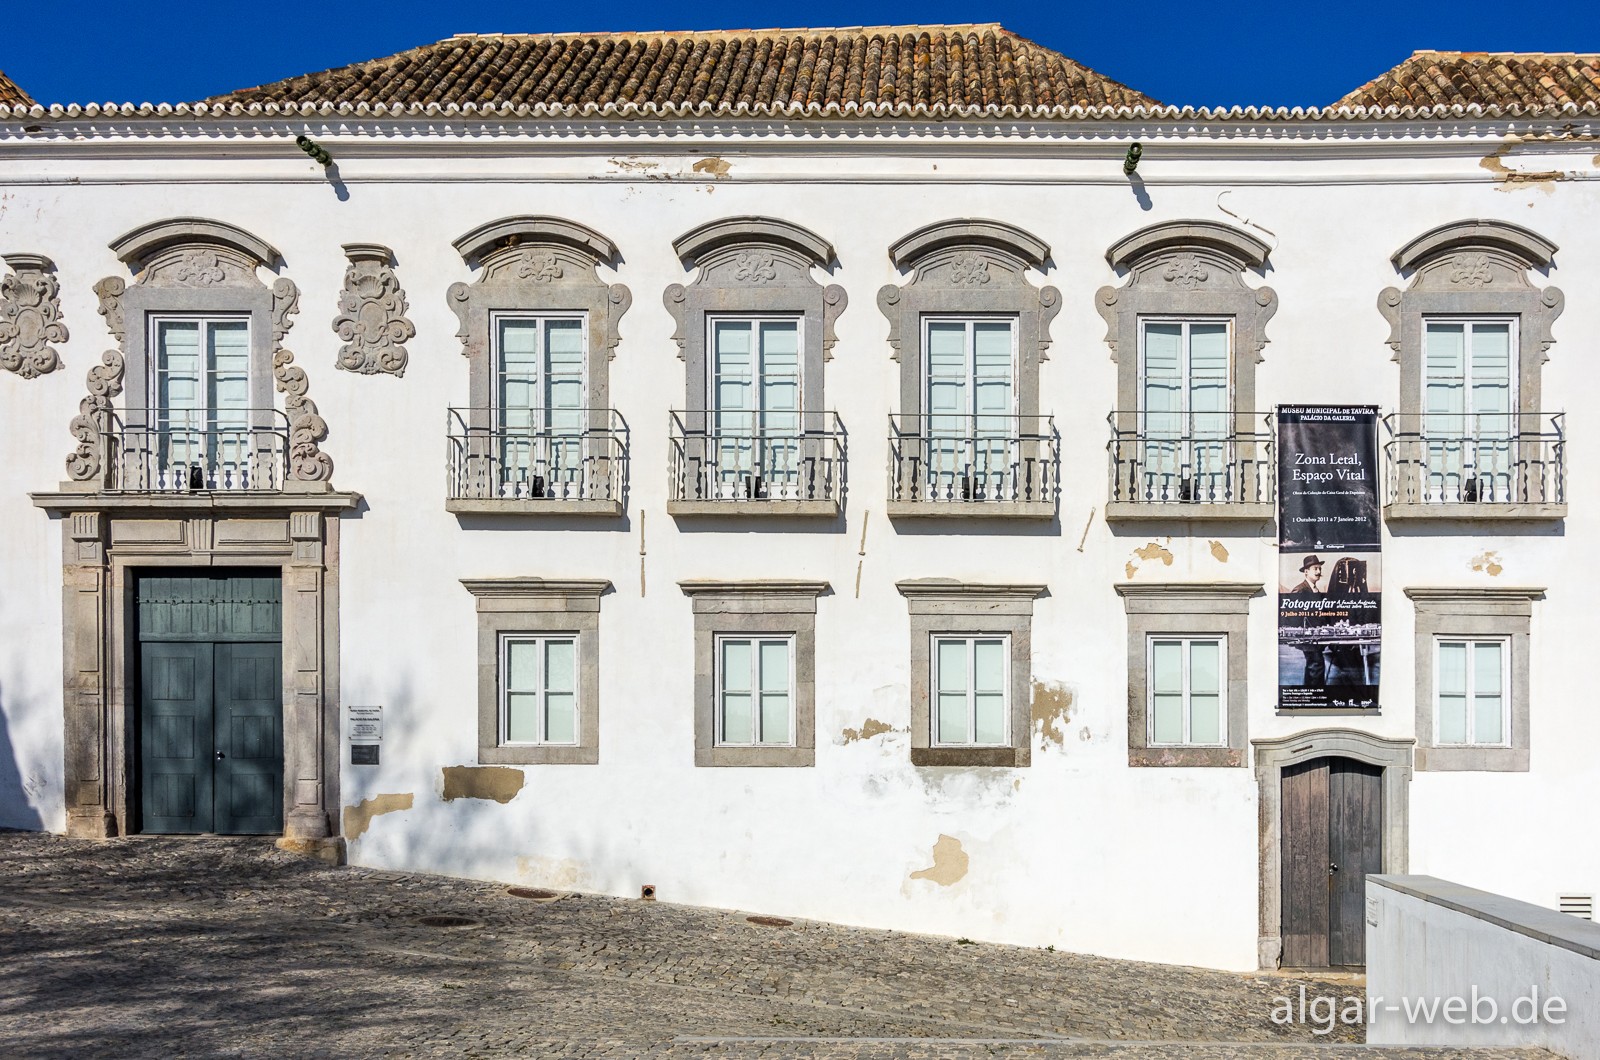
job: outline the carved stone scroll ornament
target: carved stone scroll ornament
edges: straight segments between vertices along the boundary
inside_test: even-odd
[[[60,363],[57,353],[51,344],[67,341],[68,331],[61,319],[58,282],[51,273],[52,263],[44,256],[13,254],[4,258],[14,271],[0,280],[0,367],[28,379],[54,371]]]
[[[290,317],[298,311],[299,291],[291,279],[281,277],[272,284],[274,346],[273,367],[276,390],[285,395],[285,412],[289,420],[290,438],[290,477],[294,480],[324,482],[331,479],[334,467],[331,458],[320,450],[320,442],[327,438],[327,427],[314,402],[308,398],[309,380],[305,370],[294,363],[294,354],[281,344],[292,324]]]
[[[69,480],[86,481],[97,478],[101,472],[102,435],[112,411],[114,399],[122,393],[125,368],[124,356],[120,350],[108,350],[102,354],[100,363],[91,367],[86,378],[87,395],[80,403],[79,414],[69,423],[69,432],[79,443],[66,460]],[[107,277],[92,287],[98,298],[98,309],[112,335],[121,343],[125,332],[121,300],[126,288],[126,282],[117,277]]]
[[[404,292],[391,265],[392,257],[387,248],[373,244],[348,244],[343,248],[350,261],[339,300],[339,315],[333,320],[333,329],[343,342],[337,361],[337,368],[366,375],[385,373],[401,378],[409,360],[404,343],[415,337],[415,326],[405,315],[408,307]]]

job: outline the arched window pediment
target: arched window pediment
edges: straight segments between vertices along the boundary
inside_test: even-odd
[[[578,267],[591,269],[598,264],[614,264],[620,255],[615,244],[602,234],[580,223],[559,217],[536,215],[520,215],[489,222],[459,237],[452,244],[469,266],[475,264],[487,275],[503,272],[511,263],[522,261],[530,250],[538,251],[542,256],[553,255]]]
[[[834,259],[834,249],[829,242],[810,230],[791,222],[769,217],[746,215],[716,220],[689,230],[673,242],[673,249],[684,263],[701,268],[702,274],[754,252],[772,255],[799,272],[807,274],[812,267],[826,269]]]
[[[152,279],[169,278],[163,275],[176,269],[185,275],[170,278],[202,287],[252,277],[257,267],[274,265],[282,257],[274,247],[243,229],[225,222],[202,218],[186,217],[155,221],[131,230],[111,243],[110,249],[135,272],[149,275]],[[190,272],[181,268],[184,262],[194,260],[198,254],[216,262],[208,271]]]
[[[1030,267],[1042,271],[1049,257],[1050,247],[1044,241],[1016,226],[996,220],[963,218],[936,222],[907,234],[890,247],[890,257],[896,267],[902,270],[915,269],[919,276],[976,255],[1002,265],[1019,277]]]
[[[1438,266],[1446,260],[1464,254],[1477,254],[1486,256],[1498,264],[1521,275],[1525,284],[1527,269],[1549,269],[1558,246],[1529,229],[1508,222],[1475,219],[1440,225],[1415,238],[1393,254],[1390,259],[1399,272],[1415,272]]]

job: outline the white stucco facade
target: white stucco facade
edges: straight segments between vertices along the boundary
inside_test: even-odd
[[[272,244],[301,295],[287,338],[327,427],[334,485],[364,500],[338,519],[338,704],[384,707],[381,765],[355,766],[341,743],[337,812],[383,795],[412,795],[410,807],[372,816],[347,846],[351,862],[629,896],[652,883],[660,899],[1158,961],[1241,969],[1257,967],[1260,864],[1259,781],[1253,768],[1129,766],[1125,582],[1261,582],[1249,606],[1249,739],[1335,727],[1400,741],[1416,736],[1414,614],[1403,587],[1544,587],[1531,613],[1528,771],[1416,771],[1409,782],[1409,869],[1549,906],[1559,894],[1600,892],[1600,846],[1583,840],[1600,788],[1586,631],[1594,624],[1583,560],[1600,548],[1600,523],[1585,484],[1600,461],[1600,377],[1592,363],[1600,317],[1600,167],[1592,122],[1247,120],[952,123],[607,122],[82,118],[0,122],[0,249],[52,259],[67,327],[60,369],[32,380],[0,372],[0,826],[64,829],[61,525],[29,496],[58,489],[87,370],[113,342],[97,313],[96,281],[131,274],[108,246],[129,229],[172,216],[223,220]],[[1393,524],[1384,534],[1383,710],[1374,717],[1292,717],[1276,712],[1276,540],[1272,525],[1174,519],[1107,524],[1107,441],[1118,382],[1094,292],[1124,282],[1105,261],[1106,248],[1146,225],[1186,218],[1232,225],[1271,246],[1266,272],[1245,275],[1279,297],[1255,380],[1260,410],[1284,403],[1399,405],[1399,374],[1378,292],[1407,284],[1389,257],[1426,230],[1470,218],[1513,222],[1558,245],[1553,267],[1532,281],[1566,292],[1543,374],[1544,412],[1566,411],[1569,514],[1563,519]],[[468,373],[446,289],[476,277],[451,242],[495,218],[529,214],[572,219],[613,240],[621,259],[599,275],[633,293],[610,368],[611,404],[631,425],[629,490],[621,519],[456,516],[444,508],[444,410],[468,404]],[[682,407],[685,373],[662,292],[693,279],[671,243],[696,225],[747,214],[800,224],[833,244],[837,263],[815,279],[849,294],[826,370],[828,404],[848,430],[848,494],[839,520],[675,518],[667,513],[668,410]],[[1040,376],[1039,406],[1061,433],[1061,491],[1053,521],[888,519],[886,429],[900,385],[877,292],[906,281],[886,249],[915,228],[969,216],[1005,221],[1050,244],[1049,260],[1028,279],[1063,295]],[[478,764],[478,628],[464,578],[609,579],[599,610],[599,762],[527,766],[511,800],[444,798],[443,769]],[[695,766],[693,613],[679,581],[780,578],[828,582],[815,607],[815,765],[790,769]],[[909,617],[897,582],[923,578],[1047,586],[1032,608],[1032,763],[1016,768],[912,766]],[[403,378],[337,371],[332,320],[347,263],[341,243],[389,246],[416,331]],[[333,153],[337,181],[293,147],[303,131]],[[1135,181],[1121,170],[1131,140],[1145,145]],[[1508,181],[1501,169],[1546,175]]]

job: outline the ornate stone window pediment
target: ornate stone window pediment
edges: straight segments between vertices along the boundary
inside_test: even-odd
[[[619,339],[618,328],[633,299],[628,286],[602,280],[597,269],[620,262],[619,249],[604,235],[577,222],[558,217],[525,215],[491,221],[458,238],[453,245],[478,278],[450,286],[446,300],[460,322],[457,335],[469,364],[469,406],[450,411],[447,509],[460,513],[581,514],[621,515],[626,474],[627,426],[611,408],[608,368]],[[561,332],[556,346],[551,344],[552,328]]]
[[[1397,413],[1385,418],[1390,435],[1386,511],[1388,518],[1559,518],[1565,515],[1565,427],[1561,413],[1548,411],[1542,399],[1542,366],[1554,341],[1551,327],[1564,309],[1564,295],[1558,287],[1538,287],[1532,274],[1550,271],[1558,247],[1533,231],[1508,222],[1474,219],[1438,226],[1410,241],[1390,257],[1397,272],[1410,275],[1407,288],[1388,287],[1379,295],[1378,308],[1391,327],[1388,342],[1401,369]],[[1461,352],[1470,342],[1474,354],[1467,360]]]
[[[0,368],[14,372],[26,379],[50,373],[60,366],[58,354],[51,344],[65,342],[69,333],[61,318],[58,282],[53,274],[54,264],[45,256],[29,254],[7,254],[2,257],[12,271],[0,279]]]
[[[327,489],[334,464],[319,447],[328,429],[308,395],[309,378],[283,343],[298,307],[299,290],[291,279],[279,275],[269,286],[258,278],[258,269],[278,266],[279,252],[256,236],[228,223],[200,218],[178,218],[149,223],[113,241],[110,248],[133,271],[133,283],[116,275],[95,284],[100,312],[119,347],[105,352],[88,374],[87,395],[69,429],[80,444],[66,460],[70,479],[124,492],[258,491]],[[227,319],[246,337],[238,351],[248,366],[230,369],[242,374],[221,426],[211,406],[176,408],[156,387],[156,319],[186,321]],[[285,395],[283,412],[274,410],[273,388]],[[124,395],[120,414],[114,405]]]
[[[343,249],[349,262],[339,300],[339,312],[331,326],[343,342],[335,365],[340,369],[367,375],[382,373],[402,377],[409,359],[404,343],[415,337],[415,326],[405,314],[408,308],[406,297],[393,268],[393,252],[378,244],[344,244]]]

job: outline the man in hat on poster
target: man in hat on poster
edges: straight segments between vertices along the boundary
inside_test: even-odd
[[[1302,687],[1324,687],[1326,682],[1326,668],[1324,656],[1324,645],[1316,642],[1296,645],[1305,657],[1305,668]],[[1320,584],[1323,578],[1324,564],[1318,555],[1311,554],[1304,557],[1300,570],[1303,579],[1289,591],[1289,595],[1324,595],[1325,591]],[[1316,625],[1315,620],[1307,616],[1305,622],[1307,626]]]

